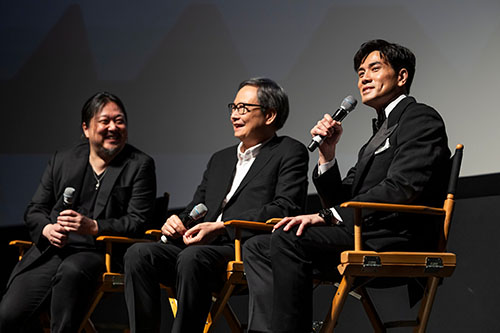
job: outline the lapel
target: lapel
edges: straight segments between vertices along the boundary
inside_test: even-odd
[[[214,166],[218,169],[216,170],[217,180],[217,185],[219,186],[214,186],[213,201],[218,206],[213,209],[214,215],[214,220],[218,217],[222,203],[225,197],[229,191],[233,180],[236,168],[237,158],[237,153],[238,145],[236,145],[234,149],[229,149],[227,152],[227,156],[225,156],[221,159],[222,163],[218,163]],[[209,207],[209,213],[211,213],[212,207]]]
[[[89,147],[88,143],[86,143],[76,148],[76,150],[70,162],[65,164],[65,168],[67,169],[67,178],[63,180],[61,184],[64,188],[60,187],[59,190],[58,198],[62,198],[62,194],[65,188],[69,186],[75,188],[75,196],[73,200],[75,202],[79,202],[79,197],[81,193],[81,188],[83,184],[84,175],[88,164],[89,154]]]
[[[105,207],[111,192],[119,176],[124,168],[129,162],[130,159],[126,157],[128,157],[130,153],[130,148],[127,144],[119,155],[115,157],[108,167],[106,174],[102,180],[102,182],[96,201],[94,209],[94,218],[97,218],[103,211]]]
[[[237,189],[229,201],[228,204],[233,201],[247,184],[254,179],[267,164],[269,160],[273,157],[273,151],[278,144],[277,136],[274,136],[267,144],[262,147],[258,155],[247,173]]]
[[[374,156],[376,150],[394,131],[397,127],[401,116],[409,104],[416,101],[413,97],[406,97],[398,103],[398,105],[390,112],[389,116],[385,121],[378,132],[374,135],[361,151],[356,167],[356,173],[353,185],[354,194],[356,193],[358,186],[361,182],[362,175],[364,175],[366,167]]]

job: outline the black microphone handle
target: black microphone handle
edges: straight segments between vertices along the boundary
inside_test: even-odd
[[[309,145],[308,144],[308,149],[311,153],[312,152],[323,142],[324,138],[324,136],[318,135],[316,135],[311,141]],[[332,116],[333,120],[337,121],[341,121],[347,116],[349,112],[343,108],[342,107],[338,109],[337,109],[335,113]]]

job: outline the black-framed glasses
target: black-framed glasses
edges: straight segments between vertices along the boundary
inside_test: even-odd
[[[245,103],[239,103],[237,104],[233,103],[229,103],[228,106],[228,110],[230,114],[231,115],[235,110],[239,113],[237,114],[243,115],[251,111],[256,110],[256,108],[254,109],[248,109],[248,107],[251,107],[264,108],[262,105]]]

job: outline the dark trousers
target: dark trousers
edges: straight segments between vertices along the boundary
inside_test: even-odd
[[[249,291],[249,330],[265,332],[310,332],[312,325],[312,311],[313,295],[312,282],[313,274],[321,273],[330,276],[337,276],[336,267],[340,260],[339,255],[342,251],[353,248],[353,236],[342,226],[315,226],[307,228],[301,236],[296,236],[296,227],[287,232],[280,229],[271,234],[254,236],[245,242],[243,251],[244,265]]]
[[[160,242],[156,243],[141,243],[135,244],[128,249],[124,257],[125,273],[125,296],[128,312],[131,332],[158,332],[161,320],[160,283],[175,288],[178,309],[171,332],[202,332],[211,304],[211,293],[220,289],[224,284],[227,262],[234,259],[234,248],[233,244],[221,245],[194,245],[187,247],[177,245],[172,242],[166,244]]]
[[[91,297],[97,288],[99,276],[105,271],[104,255],[97,251],[66,248],[60,249],[52,248],[44,254],[30,266],[13,278],[0,303],[0,332],[33,332],[40,328],[38,321],[38,316],[45,307],[49,305],[51,332],[77,332],[90,303]]]

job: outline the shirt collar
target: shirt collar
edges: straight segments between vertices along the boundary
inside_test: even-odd
[[[240,142],[237,148],[237,155],[239,162],[248,161],[252,159],[255,159],[259,153],[262,147],[269,142],[272,138],[271,136],[271,138],[260,143],[256,145],[246,149],[245,152],[241,152],[241,149],[243,144],[244,143]]]
[[[408,96],[404,94],[402,94],[387,105],[387,106],[384,110],[386,117],[387,118],[388,118],[391,111],[396,107],[398,103],[406,97]]]

